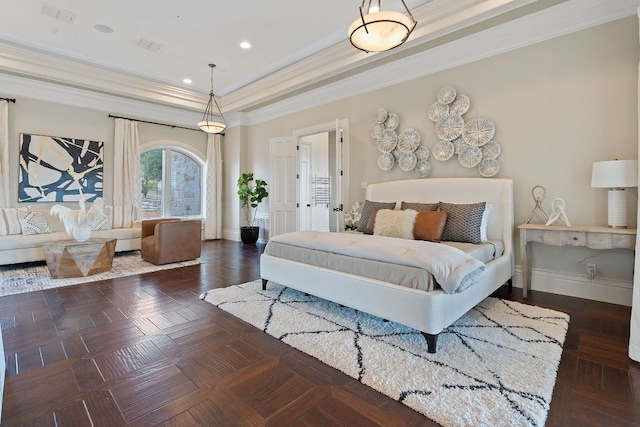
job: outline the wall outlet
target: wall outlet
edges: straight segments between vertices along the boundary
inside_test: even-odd
[[[587,275],[588,275],[590,280],[591,280],[595,279],[596,275],[596,264],[594,263],[588,263],[587,266]]]

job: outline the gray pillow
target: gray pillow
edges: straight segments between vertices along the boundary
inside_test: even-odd
[[[448,215],[443,234],[441,238],[442,241],[450,241],[470,243],[476,244],[481,243],[481,230],[482,218],[486,204],[485,202],[470,204],[456,204],[440,202],[439,206],[441,211],[445,211]]]
[[[408,202],[402,201],[401,204],[401,210],[410,209],[420,211],[437,211],[439,206],[439,202],[433,203]]]
[[[394,202],[376,202],[365,200],[364,206],[357,227],[357,231],[364,232],[366,228],[374,208],[385,209],[389,209],[394,210],[396,203]]]

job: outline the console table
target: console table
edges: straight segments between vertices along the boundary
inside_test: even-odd
[[[619,248],[635,250],[636,235],[637,229],[620,229],[598,226],[562,226],[538,224],[523,224],[518,226],[520,233],[520,251],[523,280],[523,297],[526,298],[531,278],[531,263],[530,242],[536,242],[556,246],[568,246],[587,247],[593,249],[615,249]]]
[[[84,242],[78,242],[74,240],[67,240],[43,244],[42,248],[44,253],[47,265],[50,271],[51,277],[55,279],[62,278],[84,277],[111,270],[117,240],[114,238],[91,238]]]

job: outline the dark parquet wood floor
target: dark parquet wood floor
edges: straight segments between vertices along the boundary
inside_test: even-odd
[[[199,294],[208,289],[242,283],[259,277],[259,255],[262,248],[229,241],[204,242],[201,265],[75,286],[0,298],[0,316],[7,367],[2,416],[2,426],[156,426],[232,425],[253,426],[271,425],[317,426],[340,425],[357,426],[434,426],[432,421],[310,357],[291,348],[198,298]],[[640,424],[640,365],[627,357],[630,308],[533,291],[526,302],[561,310],[572,316],[548,419],[547,426],[628,426]],[[499,297],[522,301],[520,290],[503,287],[495,294]]]

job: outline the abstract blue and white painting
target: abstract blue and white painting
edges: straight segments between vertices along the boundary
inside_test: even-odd
[[[55,202],[78,201],[83,198],[87,201],[92,201],[103,195],[103,157],[104,143],[100,141],[95,141],[71,138],[26,134],[20,134],[19,169],[19,179],[18,202]]]

